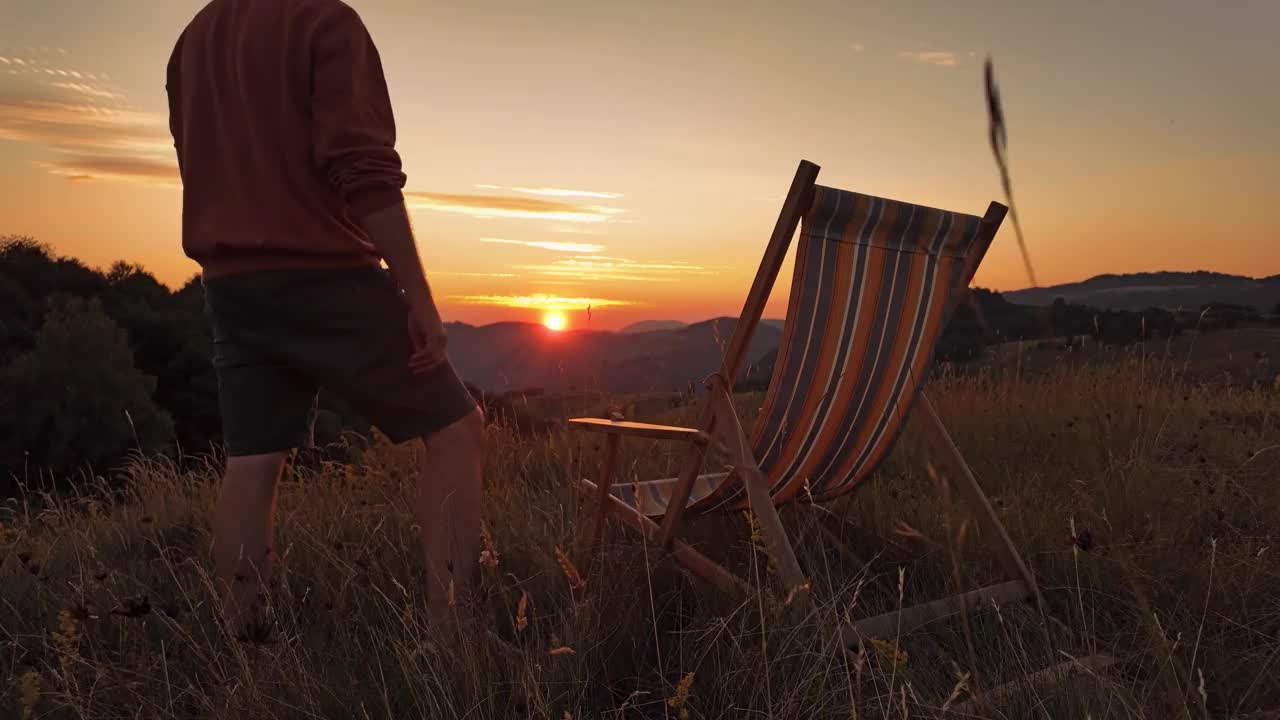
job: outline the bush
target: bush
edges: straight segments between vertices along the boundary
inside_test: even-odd
[[[109,318],[96,299],[63,298],[53,301],[31,349],[0,370],[0,395],[8,399],[0,413],[0,468],[19,475],[24,467],[42,468],[63,476],[87,465],[100,473],[123,459],[131,447],[153,452],[167,444],[172,436],[173,420],[152,401],[156,380],[136,369],[125,332]]]

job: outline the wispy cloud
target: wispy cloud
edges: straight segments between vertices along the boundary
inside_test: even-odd
[[[458,213],[480,218],[491,218],[495,217],[537,219],[579,223],[595,223],[606,222],[624,210],[618,208],[504,195],[470,194],[455,194],[428,192],[407,192],[406,196],[411,206],[438,211]]]
[[[552,197],[567,197],[605,199],[619,199],[625,197],[620,193],[547,187],[508,187],[490,184],[477,184],[473,186],[478,189],[499,190],[537,196]]]
[[[851,43],[849,48],[856,52],[862,52],[865,48],[864,44],[856,43]]]
[[[511,190],[522,193],[538,196],[594,198],[601,199],[619,199],[625,197],[619,193],[552,188],[534,188],[516,187]]]
[[[178,185],[180,177],[176,165],[165,161],[134,157],[112,156],[75,156],[47,161],[38,161],[37,165],[46,169],[53,174],[80,181],[102,179],[130,181],[154,185]]]
[[[488,243],[517,245],[555,251],[575,253],[595,253],[604,250],[607,246],[596,244],[549,241],[529,241],[498,238],[481,238],[480,242]]]
[[[453,296],[448,299],[458,303],[551,311],[582,310],[589,306],[594,308],[636,305],[633,301],[605,298],[581,297],[564,297],[546,294],[533,294],[531,295],[471,295]]]
[[[11,55],[0,55],[0,64],[19,69],[20,73],[52,77],[73,78],[77,80],[102,81],[109,79],[105,73],[96,73],[63,67],[60,63],[54,64],[43,58],[33,55],[23,56]],[[45,55],[51,54],[46,50]]]
[[[619,258],[594,256],[564,259],[550,264],[526,265],[519,268],[546,276],[579,280],[646,282],[673,282],[689,276],[708,276],[718,274],[715,270],[682,262],[660,263],[648,263]]]
[[[64,54],[57,48],[40,48],[25,56],[0,55],[0,64],[17,78],[0,87],[0,139],[23,143],[42,149],[46,157],[35,164],[49,172],[76,181],[100,179],[135,181],[156,185],[176,185],[178,174],[165,115],[142,112],[128,106],[126,96],[108,83],[108,74],[66,67]]]
[[[556,224],[547,228],[549,231],[561,234],[590,235],[596,235],[598,230],[589,226],[562,224]]]
[[[102,150],[156,153],[173,151],[163,118],[155,115],[126,110],[119,110],[84,101],[59,102],[50,100],[15,97],[0,97],[0,138],[58,148],[87,147]]]
[[[521,277],[517,274],[502,272],[483,272],[461,271],[449,271],[433,270],[429,272],[433,276],[441,275],[442,276],[479,277],[508,279]]]
[[[80,83],[68,82],[53,82],[51,87],[72,91],[95,98],[113,99],[120,100],[125,99],[122,94]]]
[[[899,56],[921,64],[927,64],[946,67],[952,67],[957,66],[959,61],[957,56],[954,52],[944,51],[904,51],[899,53]]]

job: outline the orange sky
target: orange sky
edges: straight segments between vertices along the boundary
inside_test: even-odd
[[[640,3],[547,2],[425,3],[414,0],[353,0],[381,50],[398,119],[411,207],[431,282],[449,320],[537,319],[540,305],[564,306],[572,326],[585,325],[584,304],[593,303],[592,327],[615,327],[638,319],[697,319],[738,312],[795,165],[801,157],[820,163],[825,184],[978,214],[1001,192],[986,142],[980,60],[993,55],[1004,99],[1017,198],[1039,283],[1069,282],[1104,272],[1204,269],[1254,275],[1280,273],[1278,190],[1280,186],[1280,42],[1280,3],[1270,0],[1095,3],[860,3],[844,1]],[[203,3],[179,0],[8,0],[0,33],[0,234],[27,234],[96,266],[123,259],[143,264],[169,284],[179,284],[197,270],[179,251],[180,197],[165,120],[164,67],[177,34]],[[1028,285],[1010,227],[998,236],[975,282],[1002,290]],[[785,275],[769,311],[781,316]]]

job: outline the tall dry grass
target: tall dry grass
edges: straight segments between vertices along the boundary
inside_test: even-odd
[[[445,631],[425,626],[422,570],[407,500],[416,461],[412,450],[381,447],[360,467],[291,468],[281,491],[278,573],[269,592],[277,633],[265,646],[232,642],[213,621],[207,555],[216,461],[196,472],[180,472],[164,458],[138,458],[122,502],[93,485],[75,495],[10,501],[0,516],[0,675],[9,681],[0,709],[10,717],[461,718],[1009,717],[1235,718],[1280,708],[1280,565],[1275,547],[1280,529],[1280,432],[1275,389],[1183,382],[1178,360],[1134,357],[1105,365],[1066,365],[1033,375],[1012,369],[936,377],[929,391],[1064,623],[1048,637],[1028,608],[1007,606],[853,651],[842,647],[834,630],[839,622],[1004,579],[962,509],[947,501],[924,469],[920,440],[908,432],[875,481],[833,507],[789,507],[783,515],[815,588],[810,605],[791,605],[770,579],[760,539],[743,515],[698,522],[691,537],[754,581],[756,591],[742,598],[716,596],[615,526],[583,585],[564,567],[586,523],[565,480],[569,473],[593,471],[591,439],[559,434],[532,440],[490,427],[485,517],[489,537],[480,612]],[[989,705],[973,705],[972,695],[1064,659],[1094,653],[1112,654],[1119,662],[1108,670],[1049,689],[1028,687]],[[678,459],[674,448],[641,442],[626,447],[627,472],[647,477],[670,471]]]

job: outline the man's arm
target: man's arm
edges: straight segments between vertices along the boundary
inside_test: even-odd
[[[313,159],[346,204],[349,216],[364,227],[369,216],[388,209],[391,220],[371,223],[376,233],[391,232],[392,238],[369,238],[381,252],[382,245],[413,240],[403,209],[403,188],[406,180],[396,148],[396,125],[380,59],[374,43],[356,12],[341,2],[333,2],[315,24],[308,37],[312,59],[312,113]],[[421,273],[408,270],[406,281]],[[394,270],[395,259],[383,254]],[[403,223],[393,221],[403,215]]]
[[[355,11],[342,3],[334,2],[314,27],[309,41],[312,52],[312,110],[314,159],[347,206],[348,213],[362,228],[389,267],[411,310],[410,330],[417,350],[413,364],[424,369],[444,359],[444,329],[427,283],[401,191],[406,181],[395,145],[396,131],[394,117],[379,55],[369,33]]]
[[[439,322],[439,315],[430,292],[409,218],[404,203],[399,202],[373,212],[362,219],[361,224],[371,241],[388,265],[412,312],[422,320]]]

